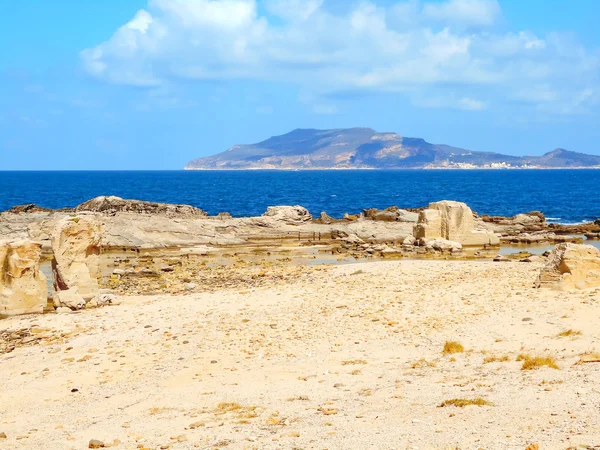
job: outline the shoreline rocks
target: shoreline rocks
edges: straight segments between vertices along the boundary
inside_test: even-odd
[[[51,239],[54,256],[52,263],[55,292],[66,291],[76,287],[78,290],[77,294],[87,301],[91,300],[99,291],[98,279],[100,270],[99,263],[100,244],[102,229],[102,225],[92,217],[64,218],[55,224]],[[59,306],[68,306],[59,302]],[[71,296],[76,295],[72,291]]]
[[[75,212],[91,212],[112,215],[121,212],[126,212],[142,214],[163,214],[169,217],[184,216],[200,216],[205,217],[209,215],[200,209],[189,205],[183,205],[159,203],[136,200],[126,200],[116,196],[100,196],[80,204],[75,208]]]
[[[600,250],[592,246],[568,243],[564,243],[557,246],[551,253],[546,264],[542,269],[536,281],[536,287],[551,287],[563,290],[584,289],[596,287],[600,287]]]
[[[285,224],[298,226],[312,221],[312,216],[306,208],[298,205],[294,206],[272,206],[268,207],[266,212],[262,216],[267,217],[285,223]]]
[[[16,315],[34,313],[42,313],[47,302],[47,277],[40,271],[41,245],[27,239],[10,242],[0,242],[0,316]]]
[[[492,246],[499,245],[499,239],[494,233],[486,230],[477,230],[475,227],[475,219],[472,211],[465,203],[445,200],[443,201],[431,203],[428,208],[420,212],[417,224],[414,231],[415,238],[433,240],[442,238],[447,241],[457,242],[463,246]]]

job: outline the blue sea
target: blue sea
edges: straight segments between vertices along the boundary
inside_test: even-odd
[[[345,213],[358,213],[364,208],[383,208],[394,205],[402,208],[423,206],[433,201],[448,199],[466,202],[475,211],[481,214],[511,216],[521,212],[540,210],[553,222],[574,223],[600,218],[600,170],[397,170],[391,171],[369,170],[330,171],[122,171],[0,172],[0,211],[16,205],[32,203],[49,208],[73,207],[91,198],[102,195],[114,195],[130,199],[194,205],[212,214],[226,211],[235,216],[253,216],[262,214],[269,205],[303,205],[316,216],[323,210],[334,217],[340,217]]]

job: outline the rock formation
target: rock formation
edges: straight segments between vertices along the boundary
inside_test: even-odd
[[[475,220],[471,210],[465,203],[445,200],[443,201],[431,203],[428,208],[420,212],[418,222],[415,228],[415,237],[418,239],[437,239],[439,238],[459,243],[464,246],[495,245],[499,245],[499,239],[495,234],[486,230],[477,230],[475,226]]]
[[[10,242],[0,242],[0,316],[36,313],[42,313],[47,302],[47,278],[40,270],[41,245],[28,240],[21,240]]]
[[[577,289],[584,289],[600,286],[600,250],[592,246],[568,243],[558,244],[551,253],[546,264],[541,270],[536,282],[536,287],[552,287],[564,290]]]
[[[78,287],[78,293],[87,301],[97,295],[99,288],[98,283],[99,271],[99,245],[101,237],[102,227],[98,221],[91,217],[63,218],[55,224],[51,239],[54,256],[53,264],[54,286],[56,292],[66,291],[74,287]]]
[[[83,203],[76,207],[75,212],[94,212],[113,215],[119,212],[128,212],[142,214],[163,214],[170,217],[181,216],[207,216],[207,213],[198,208],[187,205],[179,205],[158,203],[135,200],[127,200],[114,196],[101,196]]]
[[[394,206],[394,207],[387,208],[384,210],[379,210],[375,208],[367,209],[364,210],[364,214],[365,218],[377,221],[400,222],[418,222],[418,214],[410,211],[404,210]]]
[[[290,225],[301,225],[309,222],[312,220],[312,216],[307,209],[301,206],[270,206],[263,215],[263,217],[269,217]]]

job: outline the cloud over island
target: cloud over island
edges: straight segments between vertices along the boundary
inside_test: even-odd
[[[528,30],[515,30],[505,26],[500,3],[495,0],[449,0],[438,2],[409,0],[385,6],[375,1],[364,1],[347,8],[329,8],[325,0],[150,0],[148,4],[104,42],[80,52],[83,66],[91,75],[111,83],[148,87],[157,87],[182,81],[229,80],[254,80],[290,83],[310,92],[312,97],[323,97],[340,92],[399,93],[418,106],[452,108],[477,111],[505,102],[531,105],[538,110],[555,114],[577,114],[586,112],[600,101],[600,55],[578,44],[573,37],[551,32],[541,37]]]

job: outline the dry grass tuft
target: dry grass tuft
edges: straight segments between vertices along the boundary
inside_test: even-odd
[[[465,351],[463,345],[458,342],[452,341],[446,341],[445,345],[444,343],[443,354],[445,355],[449,354],[462,353]]]
[[[557,334],[557,337],[567,337],[578,336],[582,334],[581,331],[570,329]]]
[[[554,369],[560,369],[556,362],[554,358],[550,356],[542,357],[532,357],[528,355],[521,355],[516,359],[519,361],[523,360],[523,364],[520,370],[531,370],[538,369],[545,366]],[[518,358],[522,356],[521,360]]]
[[[502,356],[496,356],[492,355],[492,356],[485,357],[483,361],[485,364],[497,362],[506,362],[510,360],[509,356],[506,355]]]
[[[217,405],[217,411],[224,413],[229,412],[233,412],[242,409],[241,405],[237,403],[226,402],[222,402]]]
[[[457,399],[446,400],[440,404],[440,408],[441,407],[453,406],[462,408],[468,406],[490,406],[493,404],[488,401],[481,398],[469,399],[461,399],[457,398]]]
[[[359,359],[355,360],[348,360],[342,361],[342,365],[344,366],[349,365],[365,365],[368,363],[364,360],[360,360]]]
[[[429,367],[431,368],[436,367],[436,363],[433,361],[428,361],[423,358],[421,358],[421,359],[411,364],[411,368],[414,369],[425,368]]]

